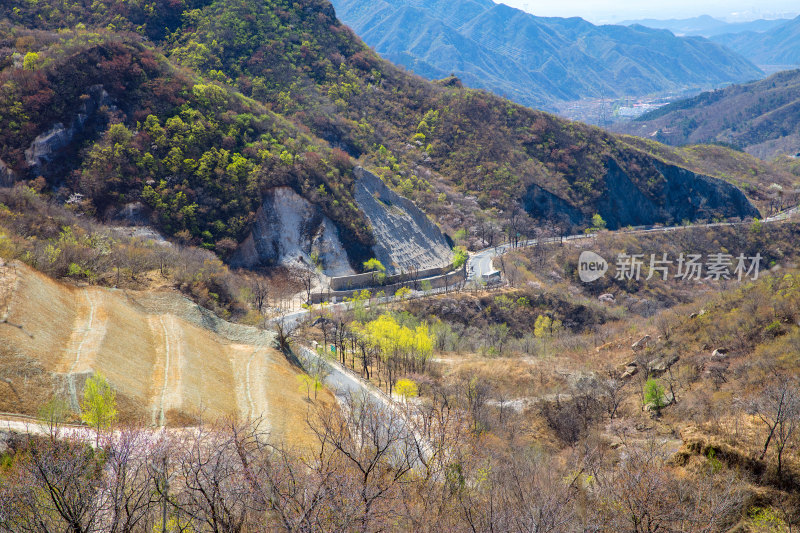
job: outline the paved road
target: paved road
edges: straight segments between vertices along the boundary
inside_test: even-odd
[[[340,363],[321,356],[313,350],[304,346],[299,346],[298,350],[305,367],[310,370],[316,366],[323,366],[327,372],[323,381],[325,385],[335,392],[337,396],[342,397],[348,394],[357,395],[365,392],[369,399],[381,407],[392,408],[394,403],[387,395],[373,386],[368,384],[359,377],[343,367]]]
[[[316,366],[323,365],[326,371],[323,383],[334,392],[341,405],[346,400],[348,395],[357,400],[363,400],[369,402],[380,412],[384,413],[398,433],[410,432],[422,446],[423,452],[426,456],[430,456],[431,450],[430,444],[426,438],[421,435],[413,421],[413,416],[387,394],[342,365],[337,361],[320,356],[317,352],[304,346],[297,346],[298,355],[302,360],[304,366],[308,372]]]
[[[497,246],[484,249],[470,254],[467,265],[467,280],[476,281],[497,272],[493,265],[493,260],[513,248],[508,242]],[[713,227],[728,226],[738,224],[749,224],[749,222],[742,222],[734,223],[723,222],[700,225],[682,226],[651,227],[628,230],[619,230],[615,233],[640,234],[676,231],[699,227]],[[274,324],[281,320],[291,329],[295,328],[308,317],[308,311],[304,309],[271,320],[270,324]],[[566,236],[541,239],[541,243],[553,243],[589,239],[594,238],[595,234],[576,234]],[[800,212],[800,206],[782,211],[762,220],[765,223],[769,223],[785,221],[792,215]],[[526,247],[533,246],[539,243],[539,239],[532,239],[519,242],[517,247]],[[446,291],[443,289],[435,289],[417,295],[418,297],[436,294]],[[392,301],[394,297],[385,297],[373,300],[374,303],[386,303]],[[352,304],[345,302],[334,305],[344,309],[349,308]]]
[[[467,267],[468,280],[473,281],[481,280],[497,271],[492,264],[494,259],[513,248],[511,244],[507,243],[501,245],[484,249],[470,254]],[[679,231],[691,228],[704,227],[717,227],[744,224],[751,224],[751,222],[721,222],[698,225],[682,226],[649,227],[626,230],[618,230],[614,233],[639,234]],[[763,223],[770,223],[786,221],[792,215],[800,212],[800,206],[782,211],[762,220]],[[595,234],[576,234],[563,237],[564,242],[594,238]],[[533,246],[539,243],[539,239],[530,239],[530,240],[518,242],[517,248]],[[563,241],[561,237],[552,237],[541,239],[541,243],[556,243]]]

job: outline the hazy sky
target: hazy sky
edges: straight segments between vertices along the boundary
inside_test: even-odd
[[[760,18],[779,18],[796,16],[800,11],[798,0],[763,0],[759,2],[744,0],[617,0],[611,1],[583,0],[494,0],[541,16],[557,16],[562,17],[579,16],[596,23],[608,23],[627,19],[650,18],[686,18],[706,14],[719,18],[732,21],[742,21]]]

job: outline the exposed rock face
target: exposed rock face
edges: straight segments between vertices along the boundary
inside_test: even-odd
[[[234,266],[249,268],[257,266],[288,265],[306,266],[312,264],[311,255],[316,254],[327,277],[354,275],[336,225],[316,207],[286,186],[271,190],[264,198],[251,231],[233,255],[230,262]],[[452,253],[446,238],[434,223],[410,201],[394,193],[375,175],[357,166],[355,173],[357,180],[355,187],[355,200],[370,222],[376,243],[373,247],[373,255],[385,265],[389,274],[440,267],[452,262]]]
[[[56,123],[50,130],[36,137],[30,146],[25,152],[26,161],[27,165],[33,169],[41,167],[46,163],[54,158],[54,155],[70,143],[74,135],[74,129],[66,129],[62,123]]]
[[[374,256],[387,268],[387,273],[393,274],[414,269],[423,269],[439,267],[452,262],[452,251],[445,237],[437,226],[417,207],[409,200],[400,196],[388,188],[379,177],[360,167],[356,167],[354,175],[358,178],[355,188],[355,201],[370,221],[376,243],[373,247]]]
[[[679,356],[675,355],[670,356],[662,355],[648,362],[647,366],[648,372],[653,374],[662,373],[669,369],[669,368],[679,360]]]
[[[646,194],[638,188],[632,179],[612,158],[606,164],[605,186],[601,195],[593,204],[582,211],[563,199],[537,185],[531,185],[523,201],[526,209],[533,217],[567,219],[573,224],[587,224],[593,212],[599,213],[606,222],[609,230],[627,226],[651,225],[656,223],[673,224],[686,220],[738,217],[760,217],[759,213],[741,191],[732,185],[719,179],[701,175],[685,169],[653,160],[653,165],[664,178],[662,186],[658,191]]]
[[[648,344],[651,338],[650,335],[645,335],[640,339],[635,342],[631,345],[631,349],[635,352],[644,349]]]
[[[249,268],[261,265],[307,266],[312,264],[311,254],[316,253],[326,276],[340,276],[354,273],[348,262],[347,255],[339,237],[338,231],[334,223],[320,212],[318,208],[287,187],[278,187],[266,194],[258,211],[251,231],[233,255],[230,262],[234,266]]]
[[[106,218],[115,223],[134,226],[145,226],[150,223],[152,216],[152,210],[140,201],[125,204],[118,209],[106,213]]]
[[[566,222],[570,225],[576,226],[581,224],[587,220],[587,216],[577,208],[565,200],[536,184],[531,184],[523,197],[522,202],[525,210],[535,218],[545,218],[560,222]]]
[[[82,134],[97,110],[102,105],[110,105],[109,96],[100,84],[88,88],[87,92],[89,97],[78,109],[68,128],[62,123],[55,123],[50,130],[37,136],[25,152],[26,162],[34,176],[39,175],[47,176],[58,172],[58,161],[62,156],[65,150],[72,149],[77,149],[77,142],[73,142],[75,138]]]
[[[8,187],[12,186],[16,179],[16,174],[4,161],[0,160],[0,186],[4,187]]]

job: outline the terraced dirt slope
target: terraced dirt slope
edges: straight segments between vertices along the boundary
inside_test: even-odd
[[[37,407],[53,395],[63,396],[77,411],[85,379],[95,371],[104,374],[117,391],[122,419],[140,419],[154,425],[181,425],[230,415],[240,420],[260,418],[276,438],[295,443],[306,441],[305,418],[309,404],[298,386],[297,371],[272,346],[272,334],[254,328],[228,323],[179,295],[171,293],[130,292],[92,287],[78,288],[61,284],[21,264],[0,265],[3,289],[0,295],[0,360],[0,411],[35,414]],[[321,401],[333,401],[324,392]]]

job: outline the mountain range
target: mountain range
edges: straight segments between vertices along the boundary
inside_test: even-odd
[[[576,100],[586,97],[612,97],[646,94],[752,80],[762,76],[761,71],[748,61],[724,48],[699,37],[677,37],[668,31],[635,26],[596,26],[580,18],[543,18],[488,0],[431,1],[401,0],[395,2],[363,0],[333,0],[337,15],[383,57],[430,79],[441,78],[453,73],[469,86],[489,90],[529,106],[548,108],[555,102]]]
[[[782,154],[794,154],[800,151],[800,69],[777,73],[763,80],[704,93],[692,98],[675,102],[645,114],[633,121],[614,125],[615,130],[650,138],[674,145],[697,143],[720,142],[730,144],[762,158],[770,158]]]
[[[357,165],[372,171],[389,187],[422,207],[447,235],[472,231],[487,224],[517,232],[524,213],[535,219],[585,228],[597,212],[611,227],[716,218],[758,216],[758,211],[738,188],[724,181],[739,177],[725,169],[734,152],[714,152],[712,166],[700,156],[690,159],[666,148],[638,144],[596,128],[530,109],[483,91],[465,88],[457,77],[431,83],[383,60],[337,20],[331,4],[322,0],[248,2],[237,0],[150,3],[140,0],[123,3],[97,0],[90,6],[42,0],[32,7],[26,0],[15,0],[0,25],[0,112],[0,171],[6,182],[33,182],[79,211],[106,221],[124,217],[132,210],[168,237],[215,251],[223,259],[234,257],[255,227],[282,227],[264,221],[270,198],[286,198],[308,210],[314,222],[305,230],[336,234],[354,271],[375,254],[377,230],[359,206]],[[764,164],[750,159],[743,167],[761,169]],[[695,42],[718,49],[699,38],[675,43]]]
[[[727,33],[715,36],[711,39],[715,42],[725,46],[759,65],[800,65],[800,16],[761,33],[750,31],[738,33]]]
[[[722,34],[728,34],[746,32],[764,32],[787,22],[790,19],[760,19],[744,22],[727,22],[708,15],[701,16],[681,19],[646,19],[626,20],[618,23],[625,26],[641,25],[649,28],[666,29],[677,35],[692,35],[710,37]]]

